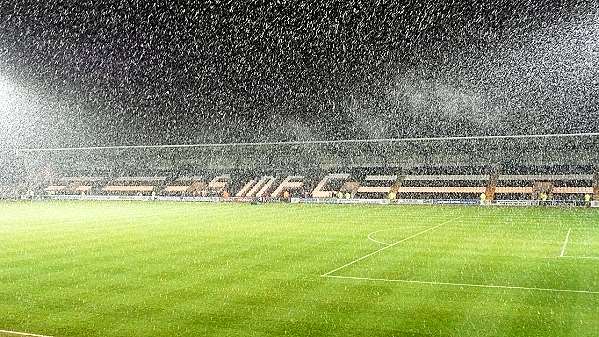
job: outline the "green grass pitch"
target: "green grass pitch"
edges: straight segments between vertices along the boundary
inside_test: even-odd
[[[274,204],[253,205],[162,202],[4,202],[0,204],[0,329],[63,337],[74,336],[120,337],[137,336],[472,336],[599,336],[599,209],[408,206],[308,205]]]

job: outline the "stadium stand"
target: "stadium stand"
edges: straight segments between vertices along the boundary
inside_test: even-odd
[[[265,175],[258,178],[247,178],[247,174],[232,176],[228,174],[217,174],[207,183],[203,176],[184,176],[169,179],[165,176],[130,176],[114,178],[86,176],[61,178],[50,180],[43,189],[44,194],[53,196],[86,195],[145,196],[214,197],[228,196],[231,192],[238,200],[267,199],[276,199],[283,198],[284,191],[288,199],[292,191],[295,197],[329,198],[376,199],[386,199],[393,195],[393,199],[420,200],[478,200],[483,192],[486,200],[539,200],[542,192],[549,200],[578,201],[584,200],[586,195],[592,195],[597,200],[598,185],[597,175],[583,174],[539,175],[541,174],[491,175],[473,174],[432,174],[386,175],[366,174],[355,171],[351,173],[316,173],[310,177],[299,175],[288,175],[282,180],[273,175]],[[361,175],[362,179],[352,179]],[[319,180],[317,174],[324,178]]]
[[[60,180],[65,182],[68,186],[67,190],[72,191],[76,193],[90,193],[99,188],[100,186],[106,179],[105,177],[74,177],[70,178],[64,178]]]
[[[279,199],[293,191],[293,196],[305,199],[350,198],[363,201],[372,199],[415,200],[480,200],[483,192],[487,201],[537,200],[541,194],[552,200],[583,201],[591,196],[599,201],[598,154],[588,150],[599,147],[599,136],[555,135],[551,136],[435,138],[394,140],[395,139],[234,144],[201,144],[186,146],[126,146],[77,149],[45,149],[42,156],[38,150],[20,150],[18,160],[14,160],[11,182],[19,184],[20,190],[1,187],[0,191],[12,191],[13,195],[35,195],[70,196],[91,195],[125,196],[206,197],[213,198],[233,195],[233,199]],[[113,176],[120,171],[125,177]]]
[[[237,197],[246,197],[248,192],[254,187],[258,180],[254,179],[252,179],[243,185],[243,187],[234,195]]]
[[[409,175],[404,177],[401,187],[398,190],[400,197],[417,198],[467,198],[476,199],[480,193],[486,193],[488,182],[491,177],[484,175]]]
[[[552,194],[557,195],[566,194],[564,195],[587,194],[594,194],[593,183],[593,175],[562,175],[560,176],[555,176],[551,177],[552,187]],[[560,197],[566,197],[565,195]]]
[[[339,188],[339,192],[343,193],[345,196],[348,192],[349,193],[351,197],[356,197],[358,189],[360,188],[360,184],[358,181],[352,180],[348,180],[344,182],[343,182],[342,186]]]
[[[202,176],[183,176],[177,178],[166,186],[163,191],[165,195],[175,195],[186,196],[201,195],[201,192],[206,189],[207,185]]]
[[[401,181],[400,177],[397,175],[367,175],[363,180],[362,184],[357,188],[356,193],[359,196],[365,195],[369,197],[387,197],[390,192],[397,192],[400,187]]]
[[[67,187],[68,186],[60,185],[50,185],[44,189],[49,194],[56,194],[59,192],[66,191]]]
[[[533,187],[535,176],[533,175],[500,175],[497,179],[497,186],[495,189],[495,194],[498,195],[497,199],[532,199],[533,193]]]
[[[109,194],[141,194],[143,195],[150,194],[157,191],[160,186],[166,181],[167,177],[120,177],[111,181],[109,184],[102,188],[102,191]]]
[[[276,198],[280,197],[283,192],[286,191],[291,192],[299,190],[304,187],[304,182],[305,176],[288,176],[283,180],[275,190],[271,194],[271,198]]]
[[[88,194],[92,192],[100,187],[102,182],[107,179],[103,177],[82,176],[80,177],[63,177],[55,180],[50,183],[44,190],[47,194],[79,194],[83,193]]]
[[[213,178],[208,184],[206,189],[201,192],[211,196],[219,196],[228,189],[232,177],[228,174],[223,174],[225,175],[220,175]]]
[[[312,197],[317,198],[328,198],[333,197],[334,191],[339,191],[343,185],[346,180],[350,178],[350,174],[346,173],[332,173],[327,175],[320,181],[312,192]]]
[[[262,197],[268,194],[269,191],[273,189],[274,184],[276,181],[276,177],[269,177],[268,181],[264,184],[256,194],[256,197]]]
[[[498,186],[495,191],[498,194],[503,194],[504,198],[518,199],[523,197],[536,199],[540,193],[547,193],[552,199],[554,194],[563,194],[567,195],[576,194],[591,194],[594,192],[593,187],[593,175],[575,174],[564,174],[562,175],[502,175],[498,177]]]
[[[273,185],[276,180],[276,178],[272,176],[264,176],[259,179],[256,178],[251,180],[243,187],[241,191],[236,194],[236,196],[241,197],[262,197]],[[246,193],[240,193],[244,191]]]

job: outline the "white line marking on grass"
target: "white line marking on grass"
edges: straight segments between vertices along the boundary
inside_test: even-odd
[[[373,238],[372,235],[384,231],[389,230],[391,229],[381,229],[383,230],[379,230],[369,233],[367,237],[369,240],[379,244],[386,245],[390,245],[390,243],[386,243],[386,242],[379,241]]]
[[[560,258],[580,259],[594,259],[599,260],[599,257],[593,256],[560,256]]]
[[[378,233],[380,232],[387,231],[395,230],[399,228],[410,228],[419,227],[421,228],[425,226],[399,226],[401,227],[397,227],[382,229],[372,232],[367,235],[368,240],[369,240],[378,244],[386,245],[390,245],[391,243],[380,241],[374,238],[373,236]],[[421,218],[422,217],[418,218],[421,219]]]
[[[28,333],[5,330],[1,330],[0,328],[0,333],[7,334],[17,335],[20,336],[39,337],[50,337],[52,336],[43,335]]]
[[[322,277],[366,281],[372,281],[389,282],[402,283],[421,284],[445,286],[464,287],[489,288],[498,289],[506,289],[521,290],[538,291],[562,293],[570,293],[593,294],[599,294],[599,291],[564,289],[543,288],[533,287],[510,286],[494,285],[471,284],[465,283],[438,282],[432,281],[405,280],[401,279],[390,279],[376,278],[360,277],[344,276],[326,275],[322,275]]]
[[[458,217],[448,220],[439,224],[435,226],[419,232],[415,234],[396,242],[395,242],[373,252],[361,257],[333,270],[321,275],[324,277],[329,275],[335,272],[345,268],[355,263],[365,259],[382,251],[395,246],[401,243],[426,233],[442,226],[448,223],[457,220],[463,216],[458,216]]]
[[[560,253],[560,257],[564,257],[565,255],[566,248],[568,243],[571,232],[571,228],[570,228],[567,233],[565,240]]]

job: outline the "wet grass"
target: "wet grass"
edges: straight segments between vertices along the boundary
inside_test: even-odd
[[[599,332],[599,293],[599,266],[599,260],[575,258],[599,256],[599,210],[586,209],[323,205],[260,205],[139,202],[16,202],[0,203],[0,328],[56,336],[485,336],[597,336]],[[409,237],[413,237],[329,274],[340,279],[320,276],[359,258]],[[506,288],[502,286],[583,291],[578,293]],[[572,231],[563,258],[559,258],[568,229]],[[473,287],[468,284],[501,286],[497,288]]]

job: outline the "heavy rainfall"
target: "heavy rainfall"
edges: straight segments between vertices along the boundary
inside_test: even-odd
[[[502,2],[461,2],[424,4],[418,1],[396,2],[339,2],[305,3],[285,2],[256,3],[216,1],[186,5],[135,2],[126,6],[86,0],[74,5],[49,2],[30,5],[16,3],[2,6],[0,25],[0,89],[2,130],[0,140],[5,148],[68,147],[119,145],[178,144],[391,138],[442,136],[575,133],[597,131],[599,27],[596,2],[571,2],[531,1],[515,6]]]
[[[41,296],[30,301],[45,305],[30,322],[22,317],[31,308],[14,301],[25,290],[0,274],[0,337],[19,331],[49,333],[57,336],[218,335],[252,332],[263,335],[391,335],[404,331],[423,336],[560,335],[592,336],[599,328],[597,272],[590,272],[599,255],[594,208],[599,206],[599,1],[382,1],[129,1],[24,2],[7,0],[0,4],[0,206],[9,215],[0,216],[0,236],[8,235],[8,258],[0,257],[0,272],[19,264],[18,223],[37,224],[17,207],[32,207],[48,218],[81,223],[83,233],[71,234],[80,239],[95,230],[91,223],[105,223],[110,234],[126,228],[122,219],[131,216],[130,232],[169,252],[146,232],[136,232],[147,217],[170,220],[163,211],[173,208],[194,219],[175,220],[185,233],[201,241],[207,238],[193,231],[199,218],[244,232],[258,241],[268,234],[262,246],[235,244],[240,252],[258,250],[281,268],[288,256],[272,256],[272,246],[299,252],[301,246],[284,246],[286,231],[301,238],[304,254],[317,251],[308,238],[322,234],[318,248],[332,240],[342,248],[337,252],[317,252],[316,262],[282,271],[285,286],[274,286],[273,300],[259,288],[276,281],[252,275],[256,288],[246,283],[233,287],[232,312],[203,312],[195,322],[179,306],[152,304],[172,313],[154,321],[139,313],[147,309],[125,290],[123,300],[137,316],[126,318],[153,331],[117,329],[118,315],[94,307],[85,313],[107,315],[104,323],[89,317],[76,324],[55,319],[46,325],[40,317],[54,314]],[[479,305],[484,314],[504,305],[509,316],[521,310],[523,327],[513,322],[495,325],[478,316],[465,318],[464,326],[454,326],[457,317],[431,322],[433,307],[422,308],[413,294],[401,305],[400,294],[418,289],[415,284],[462,288],[441,296],[425,286],[422,299],[451,311]],[[314,274],[332,296],[330,301],[314,290],[317,309],[302,301],[296,314],[283,295],[307,287],[303,282]],[[433,235],[438,247],[415,247],[419,255],[393,256],[394,246],[422,235]],[[440,238],[446,222],[470,228],[481,241],[476,245],[453,232]],[[465,257],[452,250],[456,245],[493,261],[470,268]],[[358,302],[388,294],[387,310],[361,307]],[[183,241],[181,252],[191,249],[186,240],[156,224],[172,247]],[[512,290],[539,292],[526,311]],[[306,232],[297,231],[268,211],[299,218]],[[211,270],[205,291],[219,292],[223,275]],[[394,321],[390,316],[403,310],[423,319],[421,327],[408,319]],[[505,291],[502,296],[478,302],[468,290],[485,292]],[[501,227],[507,223],[513,227],[493,233],[481,231],[480,223]],[[562,309],[571,308],[584,324],[564,320]],[[253,221],[272,221],[272,233],[255,229]],[[385,250],[388,258],[372,269],[366,264]],[[247,311],[253,305],[267,311],[264,322]],[[167,290],[185,294],[198,292],[198,284]],[[231,252],[216,239],[205,241],[214,251]],[[544,277],[521,276],[522,267],[544,272]],[[394,258],[417,262],[386,270]],[[365,228],[340,226],[340,219],[363,222]],[[348,318],[377,320],[379,325],[347,323]],[[339,208],[291,208],[323,203],[338,204]],[[585,265],[552,265],[554,256]],[[191,276],[188,271],[162,271],[174,278]],[[349,303],[340,303],[344,291],[356,296]],[[193,256],[193,261],[207,270],[214,266]],[[59,234],[69,228],[58,226],[55,239],[68,246]],[[141,244],[126,235],[114,242]],[[546,228],[538,224],[551,218],[560,220]],[[445,254],[453,258],[445,269],[440,266]],[[257,205],[255,209],[236,208],[238,203]],[[232,275],[246,268],[233,263]],[[569,296],[583,297],[579,308]],[[354,281],[396,283],[381,286]],[[63,310],[84,310],[64,303]],[[33,226],[30,235],[47,232]],[[99,285],[117,293],[117,285]],[[240,239],[226,230],[221,237]],[[238,216],[248,223],[227,222]],[[188,262],[189,255],[171,252]],[[550,296],[564,295],[564,304]],[[2,280],[12,285],[3,293]],[[85,245],[69,249],[87,252]],[[532,260],[512,262],[514,256]],[[421,209],[404,204],[429,205]],[[82,290],[90,285],[81,279]]]

